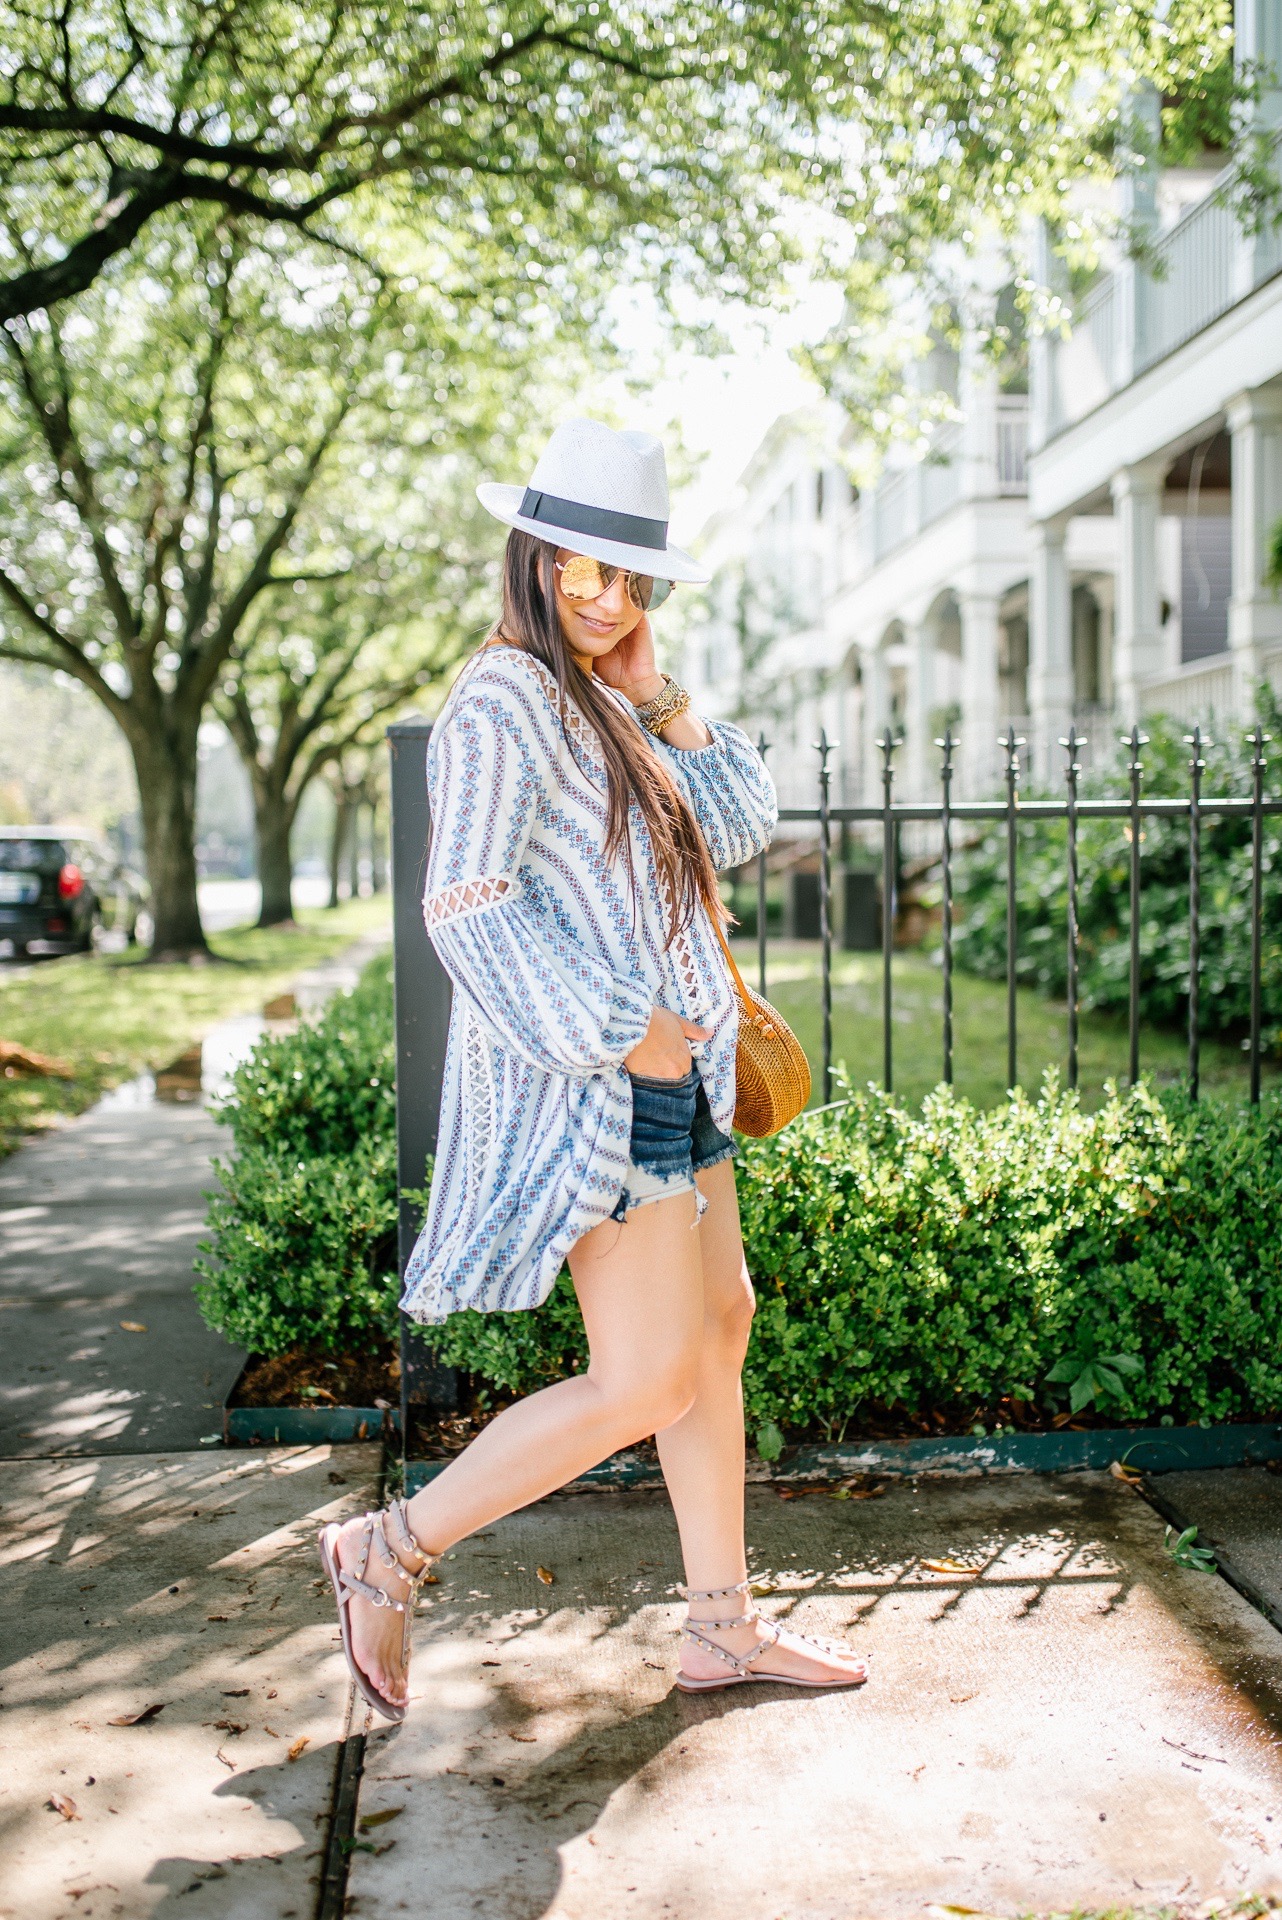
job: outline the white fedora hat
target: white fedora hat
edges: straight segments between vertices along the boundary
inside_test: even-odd
[[[664,449],[658,437],[642,432],[616,430],[590,419],[573,419],[556,428],[526,487],[486,481],[475,489],[482,505],[499,520],[549,543],[626,569],[673,581],[705,583],[711,576],[693,557],[668,543],[669,497]]]

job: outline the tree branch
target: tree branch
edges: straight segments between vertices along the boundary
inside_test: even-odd
[[[29,625],[42,635],[57,655],[54,659],[17,649],[9,642],[0,637],[0,656],[54,670],[60,667],[71,674],[94,693],[124,728],[129,717],[128,703],[119,696],[85,654],[83,647],[63,634],[47,616],[41,615],[22,587],[4,567],[0,566],[0,593]]]

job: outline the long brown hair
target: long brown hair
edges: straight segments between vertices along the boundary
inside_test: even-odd
[[[606,772],[606,858],[614,858],[620,850],[631,864],[628,825],[630,804],[635,802],[645,822],[669,909],[668,943],[702,905],[716,918],[725,918],[713,865],[696,819],[677,783],[642,731],[594,676],[580,667],[566,640],[557,605],[552,564],[555,548],[517,528],[508,534],[504,558],[502,616],[490,637],[522,648],[549,669],[557,682],[562,725],[569,703],[590,723],[598,738]],[[565,728],[572,753],[576,752],[572,730]]]

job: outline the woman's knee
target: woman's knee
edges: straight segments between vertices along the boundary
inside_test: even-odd
[[[747,1350],[755,1309],[755,1294],[745,1265],[741,1265],[739,1271],[729,1283],[710,1292],[705,1301],[705,1324],[707,1336],[723,1350],[742,1356]]]
[[[698,1390],[699,1356],[693,1350],[656,1359],[644,1367],[623,1372],[612,1371],[597,1375],[596,1383],[605,1400],[612,1424],[640,1439],[678,1421],[694,1401]]]

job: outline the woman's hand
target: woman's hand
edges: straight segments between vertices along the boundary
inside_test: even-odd
[[[643,614],[635,626],[608,652],[595,658],[593,664],[595,673],[602,681],[622,692],[634,705],[643,704],[662,693],[666,681],[656,668],[653,637],[647,614]]]
[[[692,1059],[689,1042],[711,1038],[708,1030],[657,1004],[653,1009],[647,1034],[625,1059],[624,1064],[630,1072],[649,1078],[681,1080],[691,1071]]]

